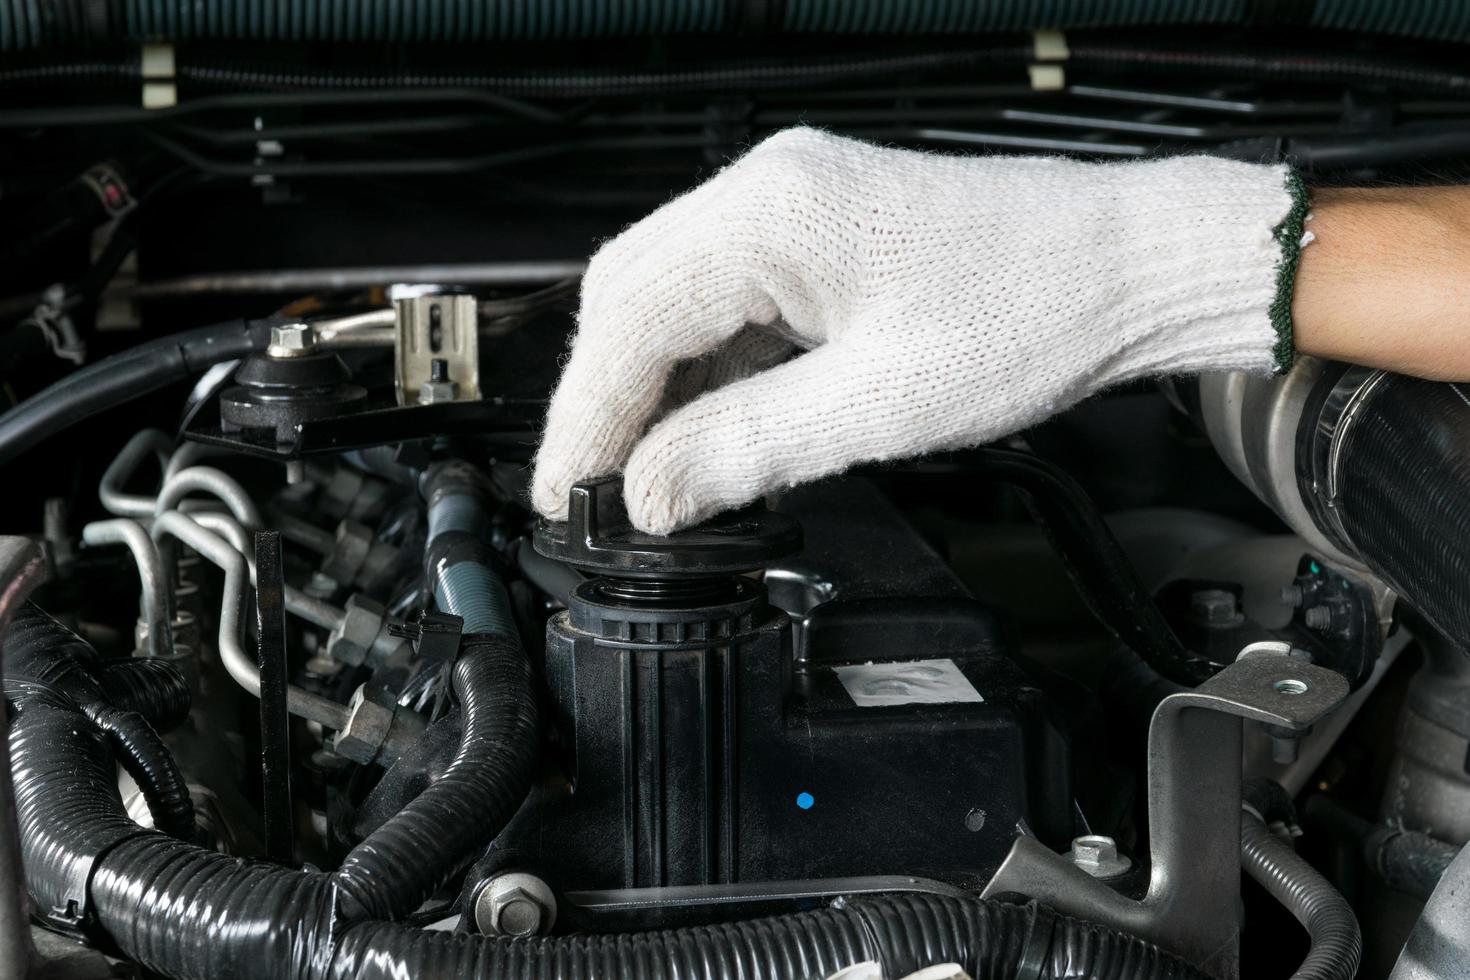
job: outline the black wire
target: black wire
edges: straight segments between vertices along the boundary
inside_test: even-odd
[[[437,157],[390,159],[368,159],[312,162],[239,162],[218,160],[205,156],[158,132],[144,129],[144,135],[161,148],[202,172],[221,177],[277,177],[282,178],[445,175],[476,172],[547,159],[565,154],[613,150],[699,148],[708,145],[708,139],[702,135],[664,136],[594,137],[536,144],[491,153],[454,158]]]

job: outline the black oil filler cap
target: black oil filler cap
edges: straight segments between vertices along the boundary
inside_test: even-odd
[[[536,552],[595,574],[621,578],[654,578],[731,575],[756,569],[800,550],[802,543],[801,527],[795,518],[756,506],[725,512],[698,526],[666,535],[647,534],[634,528],[626,514],[620,478],[573,486],[570,496],[567,522],[539,521],[532,541]]]

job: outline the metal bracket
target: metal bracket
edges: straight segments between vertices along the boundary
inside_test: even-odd
[[[1196,688],[1164,699],[1154,713],[1148,736],[1147,787],[1152,872],[1147,892],[1140,901],[1125,897],[1031,837],[1020,836],[982,895],[1021,893],[1063,912],[1139,935],[1221,980],[1239,979],[1241,751],[1243,719],[1297,731],[1308,728],[1336,708],[1348,694],[1348,682],[1334,671],[1281,657],[1255,657],[1236,661]]]
[[[395,360],[397,399],[401,406],[479,399],[478,308],[474,295],[411,291],[408,295],[395,295],[396,329]]]

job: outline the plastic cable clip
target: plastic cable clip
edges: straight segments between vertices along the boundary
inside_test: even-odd
[[[177,89],[175,77],[175,52],[171,43],[148,43],[141,46],[140,61],[140,72],[142,80],[141,102],[144,109],[159,109],[172,107],[177,104]]]
[[[1054,29],[1046,29],[1033,32],[1033,63],[1027,66],[1031,89],[1038,91],[1062,91],[1066,84],[1064,67],[1061,63],[1069,59],[1070,53],[1064,32]]]

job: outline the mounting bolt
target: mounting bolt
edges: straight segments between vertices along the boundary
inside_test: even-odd
[[[1270,739],[1272,762],[1278,765],[1284,766],[1294,764],[1298,759],[1301,739],[1311,730],[1300,731],[1273,725],[1266,725],[1264,728]]]
[[[1071,850],[1071,857],[1074,865],[1093,877],[1101,879],[1115,878],[1127,872],[1131,867],[1131,860],[1119,852],[1114,838],[1103,835],[1088,835],[1073,839]]]
[[[1303,587],[1298,584],[1290,584],[1282,586],[1280,594],[1282,604],[1294,607],[1298,607],[1302,606],[1305,599],[1305,593]]]
[[[473,903],[474,923],[481,933],[494,936],[524,937],[547,933],[556,920],[556,899],[549,886],[535,875],[523,872],[507,872],[489,879],[480,889]]]
[[[315,330],[307,323],[297,322],[272,327],[269,344],[265,353],[271,358],[290,358],[304,356],[314,352],[316,345]]]
[[[1190,611],[1198,621],[1211,628],[1226,628],[1238,625],[1244,621],[1244,615],[1240,612],[1237,598],[1233,592],[1225,589],[1200,589],[1191,593],[1189,599]]]

